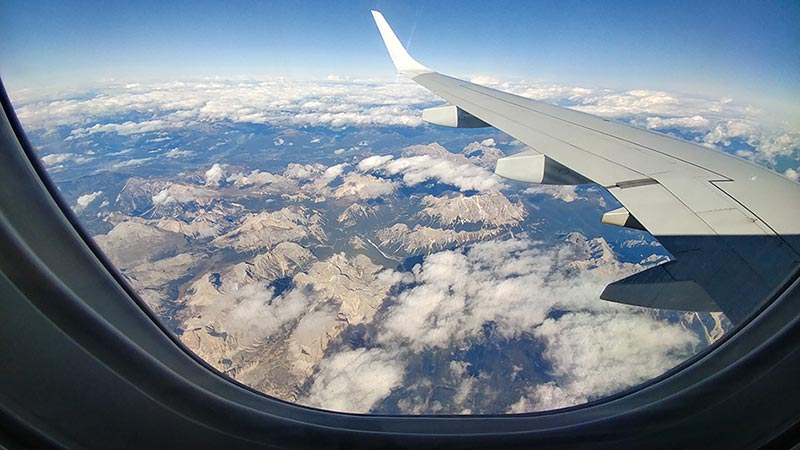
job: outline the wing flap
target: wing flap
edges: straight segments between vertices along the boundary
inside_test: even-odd
[[[603,290],[600,299],[637,306],[672,310],[709,311],[720,311],[720,308],[699,283],[693,280],[676,280],[666,268],[672,265],[677,261],[672,261],[653,267],[610,284]]]

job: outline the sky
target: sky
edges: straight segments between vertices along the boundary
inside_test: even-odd
[[[738,99],[789,111],[800,105],[800,8],[798,1],[677,1],[673,2],[515,1],[388,1],[384,0],[225,2],[96,2],[37,0],[5,0],[0,7],[0,75],[9,89],[88,85],[102,81],[245,76],[392,78],[393,70],[369,11],[380,9],[410,51],[422,63],[437,70],[461,77],[489,76],[499,79],[527,79],[611,89],[659,89]]]

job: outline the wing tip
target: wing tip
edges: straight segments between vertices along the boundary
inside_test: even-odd
[[[401,43],[381,12],[377,10],[371,10],[373,18],[377,26],[389,54],[398,72],[411,78],[424,73],[431,73],[433,71],[420,63],[410,56],[405,48]]]

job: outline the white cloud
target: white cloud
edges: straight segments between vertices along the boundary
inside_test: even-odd
[[[76,201],[77,205],[75,209],[78,212],[82,211],[98,198],[104,191],[96,191],[91,193],[90,193],[79,196]]]
[[[799,182],[800,182],[800,168],[797,169],[789,168],[784,171],[784,175],[788,178],[794,181]]]
[[[194,152],[187,150],[182,150],[177,148],[173,148],[168,151],[164,154],[167,158],[173,159],[192,156],[194,155]]]
[[[480,75],[478,76],[472,77],[469,81],[473,83],[492,86],[500,83],[500,81],[490,76]]]
[[[219,194],[214,190],[204,187],[194,185],[170,183],[150,198],[154,206],[164,205],[172,203],[184,203],[197,202],[204,205],[209,204],[211,200],[217,198]]]
[[[427,256],[415,278],[417,285],[399,295],[384,324],[383,340],[387,342],[404,341],[411,348],[418,351],[426,348],[447,347],[454,341],[462,340],[479,332],[486,321],[492,320],[498,323],[500,332],[510,337],[543,321],[554,301],[549,296],[556,292],[545,288],[545,282],[555,262],[555,255],[538,248],[529,248],[529,242],[520,240],[479,242],[464,253],[457,251],[444,251]],[[590,291],[593,298],[600,293]],[[581,294],[586,294],[586,290],[581,288]],[[602,287],[596,284],[594,290]]]
[[[111,167],[112,170],[116,169],[136,167],[144,164],[154,159],[151,157],[144,158],[136,158],[112,164]]]
[[[365,126],[418,126],[421,122],[418,106],[433,101],[433,95],[412,82],[384,83],[345,80],[307,81],[268,78],[248,80],[183,81],[162,83],[139,83],[130,87],[109,85],[98,89],[95,95],[84,98],[32,101],[17,108],[18,116],[28,129],[49,129],[61,126],[73,127],[72,138],[82,138],[97,133],[112,132],[125,135],[181,128],[192,122],[205,121],[227,121],[285,126],[325,126],[330,127]],[[143,112],[155,117],[139,122],[130,121],[108,122],[108,117],[124,117],[134,112]]]
[[[169,193],[169,189],[164,189],[152,197],[152,203],[155,205],[164,205],[175,202],[175,200]]]
[[[589,312],[572,312],[557,319],[549,318],[534,330],[534,335],[544,339],[547,346],[543,356],[553,365],[553,375],[557,384],[541,386],[533,392],[534,410],[551,409],[581,403],[619,391],[634,384],[643,382],[674,367],[692,354],[699,341],[698,335],[688,332],[681,325],[655,320],[648,315],[619,312],[610,312],[600,315]]]
[[[428,256],[413,271],[412,287],[397,295],[379,326],[378,342],[386,349],[416,352],[461,345],[469,339],[479,336],[487,322],[494,323],[497,334],[509,340],[526,335],[540,339],[547,345],[542,357],[552,366],[552,382],[534,387],[508,410],[514,412],[548,409],[577,404],[618,391],[658,375],[692,355],[700,341],[696,335],[680,325],[658,320],[644,309],[600,301],[599,294],[608,282],[635,270],[638,266],[607,260],[601,264],[584,262],[595,243],[581,238],[572,239],[574,243],[548,248],[524,238],[501,241],[489,241],[475,244],[465,251],[443,251]],[[558,316],[550,316],[553,311],[568,312]]]
[[[646,117],[646,127],[650,129],[685,128],[686,129],[706,129],[710,126],[711,122],[709,119],[699,115],[695,115],[690,117],[671,117],[667,118],[657,117]]]
[[[308,396],[299,400],[301,403],[326,409],[347,412],[368,412],[381,400],[390,394],[392,389],[402,383],[405,369],[403,363],[397,360],[397,355],[377,349],[360,349],[341,352],[323,360],[315,377]]]
[[[471,190],[482,191],[499,190],[502,186],[497,176],[485,169],[468,162],[459,163],[450,159],[436,157],[429,155],[418,155],[390,161],[380,167],[382,171],[390,175],[402,174],[402,179],[405,184],[412,186],[431,180],[435,180],[458,187],[462,191]]]
[[[138,134],[174,128],[182,128],[187,124],[181,121],[157,119],[141,122],[136,122],[128,121],[120,124],[114,123],[100,124],[96,124],[90,127],[74,129],[70,134],[71,137],[76,138],[89,136],[93,134],[114,132],[120,135],[127,135]]]
[[[367,171],[372,170],[383,165],[387,162],[393,159],[392,155],[375,155],[363,159],[357,164],[357,169],[361,171]]]
[[[480,142],[480,145],[488,147],[494,147],[496,144],[494,139],[493,138],[489,138]]]
[[[322,174],[326,168],[324,165],[318,163],[312,164],[305,164],[289,163],[284,172],[284,176],[291,179],[304,180],[314,178]]]
[[[344,178],[343,182],[333,193],[334,198],[352,197],[356,197],[360,199],[370,199],[379,197],[393,193],[397,187],[394,182],[367,174],[354,172],[349,174]]]
[[[62,163],[71,159],[76,155],[69,153],[56,153],[43,156],[41,159],[45,166],[54,166]]]
[[[225,298],[220,299],[216,302],[222,305],[235,305],[231,310],[225,322],[226,331],[236,334],[242,342],[252,342],[274,334],[285,325],[297,319],[306,312],[309,302],[309,298],[299,290],[293,289],[275,297],[273,289],[268,287],[268,283],[254,283],[244,285],[227,294]]]
[[[582,197],[577,193],[576,186],[566,185],[532,185],[524,190],[523,193],[533,195],[548,195],[567,203],[570,203]]]
[[[223,168],[219,163],[215,163],[204,173],[205,179],[205,186],[218,186],[225,177],[225,173]]]
[[[31,100],[18,106],[17,114],[27,129],[52,130],[60,126],[71,127],[71,139],[84,138],[96,133],[111,132],[126,135],[183,128],[194,123],[226,121],[293,127],[318,126],[334,128],[376,126],[417,126],[421,124],[420,109],[435,101],[435,96],[410,81],[386,83],[350,80],[295,81],[279,78],[244,80],[210,80],[135,84],[100,87],[94,95],[53,100]],[[702,142],[722,146],[732,138],[742,138],[758,149],[751,158],[767,165],[774,165],[776,155],[791,155],[800,145],[800,134],[779,122],[773,123],[766,113],[748,105],[742,105],[729,98],[716,99],[651,90],[618,91],[520,81],[497,83],[498,88],[532,98],[561,104],[590,113],[634,123],[656,130],[676,128],[707,135]],[[128,120],[108,121],[126,117],[133,113],[146,113],[149,119],[138,122]],[[476,82],[492,84],[499,82],[488,77],[475,77]]]
[[[342,175],[345,169],[350,165],[346,163],[343,163],[328,167],[320,178],[328,182],[332,181]]]

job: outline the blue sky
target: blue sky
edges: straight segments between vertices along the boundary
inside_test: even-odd
[[[128,80],[247,75],[392,77],[392,69],[368,10],[380,9],[418,60],[438,70],[461,76],[486,75],[501,79],[524,78],[567,84],[620,89],[649,88],[731,97],[789,109],[800,102],[800,1],[749,2],[729,1],[628,2],[574,1],[357,1],[105,2],[6,0],[0,7],[0,75],[11,89],[59,85],[86,84],[109,79]]]

